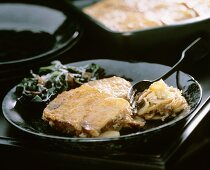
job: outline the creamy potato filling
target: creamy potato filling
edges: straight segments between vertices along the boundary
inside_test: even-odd
[[[124,32],[125,31],[132,31],[139,30],[147,28],[160,26],[172,24],[189,19],[193,18],[198,17],[210,16],[210,0],[102,0],[98,2],[83,9],[84,12],[89,15],[103,24],[108,28],[114,31]]]
[[[137,103],[138,105],[138,102],[141,106],[138,109],[137,113],[138,115],[146,120],[160,120],[164,121],[165,119],[169,117],[173,117],[177,116],[180,112],[188,108],[189,107],[186,100],[182,95],[182,92],[178,89],[167,85],[163,80],[158,80],[160,81],[155,82],[139,96]]]

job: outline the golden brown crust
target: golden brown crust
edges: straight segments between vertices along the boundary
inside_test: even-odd
[[[127,100],[128,91],[129,91],[132,86],[130,82],[120,77],[113,76],[113,77],[103,79],[99,80],[93,81],[88,82],[88,86],[89,85],[96,88],[101,91],[105,93],[109,94],[114,97],[123,98]]]
[[[57,97],[44,109],[43,116],[43,120],[48,121],[50,126],[61,132],[82,137],[95,137],[99,136],[103,132],[109,130],[115,130],[119,131],[122,127],[137,126],[142,126],[145,124],[142,122],[137,122],[132,119],[131,115],[132,115],[129,103],[127,100],[121,98],[113,97],[109,94],[103,92],[86,84],[80,87],[61,94]]]

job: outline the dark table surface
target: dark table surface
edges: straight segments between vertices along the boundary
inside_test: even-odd
[[[158,146],[157,153],[150,151],[146,153],[141,153],[140,148],[135,151],[127,151],[118,155],[109,154],[100,156],[96,155],[91,155],[74,152],[64,151],[49,148],[45,145],[38,144],[25,134],[20,132],[9,124],[4,118],[1,112],[0,117],[0,167],[7,167],[4,169],[12,169],[16,168],[27,169],[37,169],[41,167],[43,169],[62,169],[76,169],[105,169],[109,168],[116,169],[169,169],[208,169],[210,158],[210,135],[208,127],[210,123],[210,115],[209,117],[210,103],[209,99],[210,93],[210,55],[186,66],[181,70],[193,76],[201,85],[203,89],[203,97],[200,105],[188,122],[181,128],[179,132],[174,132],[173,138],[165,140]],[[157,47],[153,47],[147,52],[143,53],[138,53],[138,50],[124,49],[117,48],[117,50],[107,42],[103,42],[93,38],[88,32],[83,32],[85,33],[77,45],[60,56],[59,60],[66,64],[71,62],[97,58],[136,61],[140,61],[164,64],[165,65],[172,66],[176,62],[180,55],[181,50],[180,46],[173,46],[163,49]],[[2,100],[7,91],[16,84],[20,80],[16,80],[1,85],[1,100]]]

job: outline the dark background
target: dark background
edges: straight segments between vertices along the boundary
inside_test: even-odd
[[[141,47],[135,48],[117,45],[114,42],[102,39],[96,34],[95,30],[89,29],[89,23],[87,23],[81,18],[77,18],[82,21],[84,29],[84,33],[81,39],[74,47],[57,58],[65,64],[76,61],[91,59],[96,59],[100,58],[133,61],[140,61],[164,64],[170,66],[172,66],[179,59],[181,52],[186,46],[189,43],[195,38],[195,35],[188,37],[178,42],[173,39],[170,39],[166,42],[160,44],[156,44],[146,48]],[[15,141],[5,138],[5,140],[1,140],[0,151],[0,169],[78,169],[154,169],[156,167],[148,167],[144,166],[144,163],[138,164],[132,164],[128,161],[123,161],[121,162],[113,160],[88,157],[81,157],[70,155],[67,153],[62,153],[49,150],[43,150],[27,148]],[[209,113],[199,124],[186,141],[181,145],[179,150],[168,160],[166,165],[158,165],[164,169],[209,169],[210,157],[210,135],[209,130],[210,118]],[[208,94],[210,91],[210,57],[209,55],[201,59],[199,57],[195,60],[189,60],[187,64],[181,70],[188,73],[204,84]],[[19,79],[1,83],[1,99],[11,87],[21,80]],[[9,126],[6,121],[4,125]],[[44,65],[49,64],[47,61]]]

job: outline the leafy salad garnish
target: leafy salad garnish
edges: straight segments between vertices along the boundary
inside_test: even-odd
[[[16,87],[15,93],[17,97],[17,105],[27,105],[33,103],[39,104],[40,107],[45,106],[61,92],[75,88],[89,81],[100,79],[104,76],[104,69],[98,65],[94,63],[79,67],[63,65],[60,61],[53,61],[50,66],[40,67],[37,74],[32,71],[30,73],[31,76],[22,80]]]

